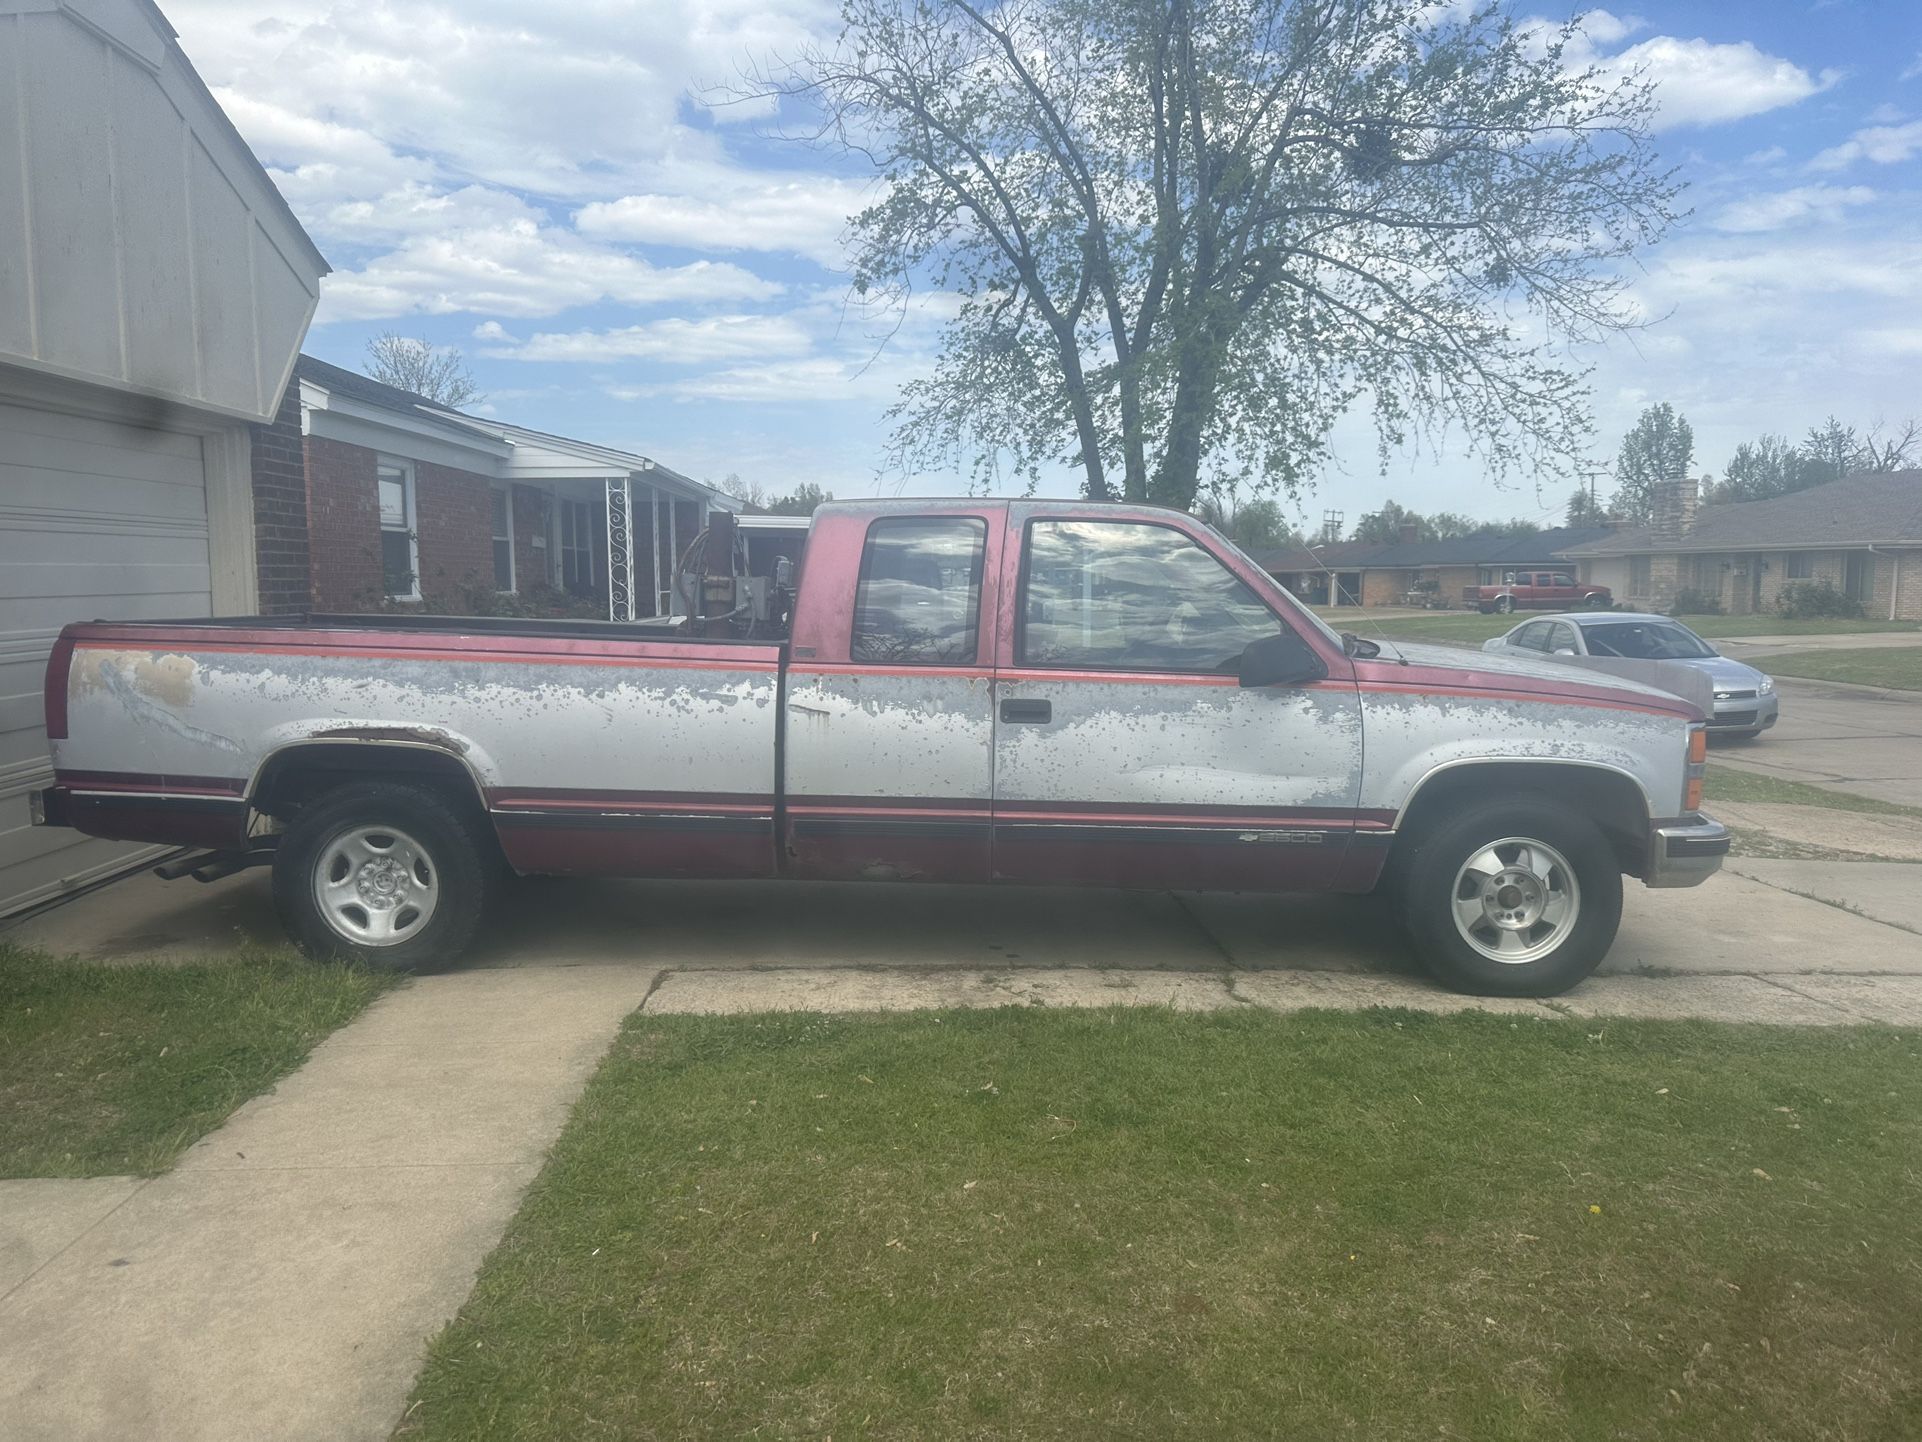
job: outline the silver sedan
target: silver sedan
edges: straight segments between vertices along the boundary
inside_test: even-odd
[[[1681,663],[1707,675],[1715,692],[1710,727],[1713,734],[1747,739],[1758,736],[1778,722],[1779,704],[1772,677],[1754,667],[1721,655],[1708,642],[1673,618],[1648,613],[1588,612],[1559,614],[1531,619],[1484,643],[1484,651],[1555,657],[1592,657]]]

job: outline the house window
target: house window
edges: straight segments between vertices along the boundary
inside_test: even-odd
[[[594,508],[590,502],[563,499],[559,508],[560,578],[563,589],[577,593],[591,592],[595,584],[594,552],[595,548]]]
[[[1651,558],[1644,556],[1631,556],[1629,563],[1629,594],[1638,597],[1648,597],[1651,589]]]
[[[493,565],[496,591],[511,592],[515,590],[515,562],[512,529],[510,492],[505,488],[496,488],[491,491]]]
[[[418,600],[418,550],[414,474],[410,464],[396,461],[379,461],[377,473],[383,591],[390,600]]]
[[[1793,552],[1786,555],[1786,577],[1790,580],[1808,580],[1814,577],[1813,554],[1808,552]]]

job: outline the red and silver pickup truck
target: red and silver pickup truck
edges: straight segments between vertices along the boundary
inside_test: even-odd
[[[1451,985],[1486,994],[1552,995],[1590,974],[1616,935],[1625,874],[1657,887],[1697,885],[1720,866],[1728,832],[1700,813],[1704,719],[1688,701],[1621,680],[1493,654],[1370,642],[1335,634],[1231,544],[1185,513],[1075,502],[942,500],[831,504],[816,512],[800,559],[755,576],[730,518],[718,517],[677,569],[693,616],[657,625],[345,615],[69,625],[51,658],[45,701],[57,783],[39,799],[45,819],[93,834],[198,848],[162,871],[210,878],[267,863],[284,925],[305,950],[400,969],[445,964],[464,952],[509,873],[644,877],[845,879],[1387,894],[1426,964]]]
[[[1579,582],[1566,571],[1519,571],[1506,574],[1502,583],[1464,588],[1464,603],[1477,607],[1483,613],[1510,613],[1519,609],[1609,609],[1613,604],[1611,589],[1599,584]]]

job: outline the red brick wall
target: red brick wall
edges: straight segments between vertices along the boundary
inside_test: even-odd
[[[494,588],[492,541],[491,485],[487,478],[475,473],[426,462],[415,463],[415,476],[420,590],[424,598],[457,608],[467,587]]]
[[[307,505],[298,383],[289,381],[273,424],[251,426],[251,472],[258,585],[257,605],[262,615],[302,612],[310,607],[311,583]]]
[[[368,448],[311,436],[304,440],[308,543],[312,605],[318,611],[365,611],[378,609],[382,598],[376,453]]]

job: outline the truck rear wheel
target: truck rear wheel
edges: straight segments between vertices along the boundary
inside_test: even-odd
[[[1494,608],[1497,614],[1511,614],[1515,608],[1515,602],[1512,596],[1503,595],[1494,601]]]
[[[1449,816],[1416,838],[1398,871],[1402,917],[1421,960],[1437,978],[1457,990],[1479,995],[1550,996],[1566,991],[1591,974],[1611,948],[1619,925],[1622,891],[1619,862],[1603,833],[1586,817],[1545,799],[1488,802]]]
[[[487,851],[477,826],[432,790],[406,784],[367,782],[344,785],[299,812],[283,836],[272,868],[274,900],[284,928],[304,952],[319,959],[346,958],[387,972],[429,969],[455,961],[468,947],[481,921],[490,890]]]

